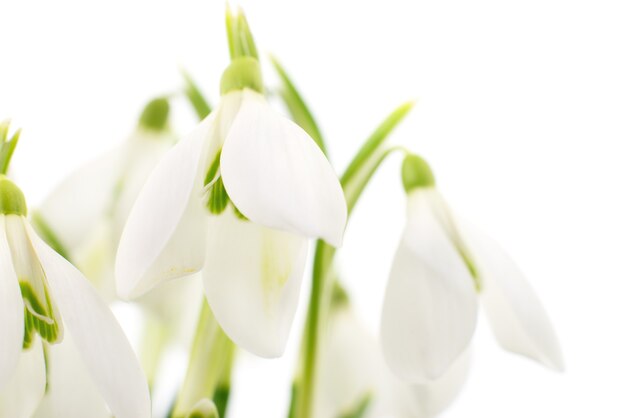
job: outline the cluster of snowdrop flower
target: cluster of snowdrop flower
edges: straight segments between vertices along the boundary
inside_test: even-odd
[[[281,357],[286,348],[305,278],[305,263],[313,247],[311,288],[298,365],[294,377],[289,418],[436,417],[459,393],[468,375],[470,343],[476,326],[478,301],[482,301],[497,339],[505,349],[526,356],[557,370],[564,368],[558,341],[543,307],[515,263],[498,246],[454,214],[436,189],[433,171],[422,157],[402,148],[389,146],[387,138],[412,109],[412,102],[400,106],[385,119],[357,152],[343,174],[338,176],[327,157],[327,147],[316,121],[286,71],[275,58],[271,60],[281,85],[277,92],[292,118],[281,115],[268,101],[256,45],[243,12],[227,12],[226,23],[231,61],[221,77],[221,98],[214,110],[187,74],[185,93],[201,122],[178,141],[169,124],[170,96],[149,101],[128,141],[70,175],[34,210],[28,211],[24,194],[6,173],[21,132],[11,135],[8,121],[0,127],[0,417],[94,417],[141,418],[161,415],[153,407],[158,368],[167,362],[166,347],[179,343],[188,351],[186,372],[164,415],[175,418],[228,416],[231,373],[240,348],[263,358]],[[400,177],[407,194],[407,221],[388,278],[378,339],[367,332],[350,306],[350,297],[335,273],[334,259],[352,211],[381,163],[392,153],[404,153]],[[142,345],[134,351],[107,304],[120,300],[132,301],[145,315]]]

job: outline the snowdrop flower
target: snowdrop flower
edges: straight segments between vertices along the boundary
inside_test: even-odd
[[[163,281],[202,271],[206,297],[218,322],[235,343],[259,356],[272,357],[282,355],[297,304],[309,239],[321,238],[336,246],[341,244],[347,213],[342,190],[334,171],[317,145],[299,126],[274,111],[263,97],[259,62],[250,56],[233,59],[222,79],[222,97],[219,106],[163,158],[147,181],[132,209],[121,238],[116,261],[117,292],[124,298],[138,297]]]
[[[346,301],[332,307],[328,327],[322,341],[320,352],[319,371],[314,409],[316,418],[329,418],[355,416],[366,418],[426,418],[436,416],[448,406],[458,395],[466,380],[469,369],[469,353],[463,353],[444,375],[435,381],[424,384],[407,384],[394,375],[386,365],[378,341],[366,330]],[[363,415],[358,415],[356,411],[364,411]]]
[[[72,173],[46,198],[32,217],[37,231],[56,249],[83,272],[109,303],[117,299],[113,273],[114,259],[122,230],[132,206],[147,178],[159,160],[176,141],[169,127],[168,120],[170,112],[169,99],[161,97],[151,101],[145,106],[135,130],[124,143]],[[193,322],[187,319],[198,310],[193,298],[201,294],[201,284],[198,279],[182,283],[173,283],[149,294],[137,301],[144,315],[144,325],[140,355],[143,368],[150,384],[154,383],[162,355],[167,346],[189,340]],[[83,380],[64,378],[57,389],[48,392],[45,401],[52,416],[57,412],[56,405],[65,402],[66,397],[78,390],[85,392]],[[60,354],[55,356],[63,360],[69,356]],[[75,407],[76,415],[80,416],[79,408]],[[96,416],[92,408],[88,414]]]
[[[122,230],[131,207],[146,179],[158,161],[174,143],[174,138],[168,127],[169,103],[167,98],[157,98],[148,103],[135,130],[124,143],[78,169],[68,177],[46,198],[33,215],[33,222],[36,229],[51,245],[81,270],[98,288],[108,301],[116,298],[113,276],[114,257]]]
[[[554,369],[562,370],[563,362],[558,341],[544,308],[517,266],[494,242],[470,230],[463,229],[435,188],[434,178],[426,162],[416,155],[410,155],[405,158],[402,169],[404,185],[408,195],[407,223],[393,263],[385,296],[381,324],[381,342],[386,361],[392,370],[401,378],[410,382],[426,382],[442,376],[450,366],[467,348],[475,331],[478,301],[482,301],[496,338],[505,349],[524,355]]]
[[[29,397],[21,407],[25,417],[31,411],[25,411],[37,393],[42,394],[46,383],[44,368],[40,367],[41,344],[37,335],[43,340],[43,345],[61,343],[65,334],[71,334],[73,342],[95,385],[106,402],[112,414],[119,418],[150,417],[150,402],[147,384],[136,358],[122,330],[111,312],[82,274],[66,260],[47,245],[34,231],[26,219],[27,209],[24,197],[20,189],[10,180],[4,176],[0,176],[0,385],[0,393],[25,387],[23,396]],[[24,356],[34,357],[25,361]]]

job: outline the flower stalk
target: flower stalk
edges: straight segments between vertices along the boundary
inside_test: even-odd
[[[302,344],[301,364],[300,375],[294,388],[295,418],[311,418],[313,414],[314,389],[316,377],[316,364],[318,355],[322,326],[325,322],[332,302],[333,277],[331,273],[336,249],[322,240],[318,240],[315,250],[310,301]],[[346,198],[348,209],[348,218],[368,183],[380,165],[388,155],[399,148],[388,148],[384,146],[387,138],[393,130],[406,116],[414,105],[411,101],[400,106],[385,119],[368,139],[364,143],[351,162],[341,178],[341,182]]]
[[[202,399],[220,399],[216,404],[221,417],[226,409],[228,396],[224,394],[225,388],[230,388],[230,374],[234,357],[235,346],[218,324],[207,302],[203,300],[201,311],[191,352],[186,376],[172,413],[172,418],[185,418]]]

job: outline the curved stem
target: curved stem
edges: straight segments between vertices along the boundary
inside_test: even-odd
[[[201,399],[213,399],[216,394],[216,390],[221,381],[229,382],[229,378],[225,380],[225,374],[230,373],[233,357],[234,343],[228,338],[215,319],[207,302],[204,299],[197,326],[187,371],[183,385],[178,397],[172,414],[172,418],[184,418]]]
[[[336,249],[323,241],[318,239],[315,251],[312,278],[312,286],[307,317],[303,339],[302,351],[301,374],[294,390],[295,409],[295,418],[311,418],[313,414],[313,404],[316,380],[316,365],[321,332],[330,308],[332,297],[333,276],[331,270]],[[348,167],[341,180],[348,208],[348,219],[366,186],[383,161],[393,152],[403,148],[383,148],[384,143],[389,134],[408,113],[412,107],[412,103],[407,103],[396,109],[376,130],[365,142]]]

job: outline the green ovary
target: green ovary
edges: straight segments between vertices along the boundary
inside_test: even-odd
[[[20,279],[20,287],[24,304],[24,332],[23,349],[29,348],[32,343],[35,336],[35,332],[39,334],[41,338],[51,344],[58,342],[62,339],[62,327],[59,320],[55,316],[53,306],[46,289],[43,303],[38,297],[31,284],[26,281]]]

